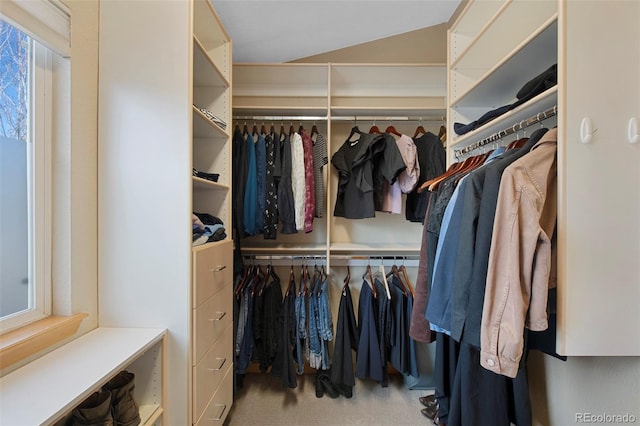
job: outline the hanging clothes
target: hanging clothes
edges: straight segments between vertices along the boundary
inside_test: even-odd
[[[480,328],[485,291],[489,254],[500,180],[502,173],[506,167],[529,152],[531,148],[547,133],[548,129],[537,129],[524,146],[516,150],[508,150],[495,161],[469,176],[470,180],[465,195],[464,211],[460,226],[460,237],[453,286],[456,290],[452,304],[452,336],[456,339],[480,348]]]
[[[378,336],[378,307],[369,283],[365,279],[361,287],[358,310],[358,345],[355,377],[362,379],[370,378],[378,382],[382,382],[384,378],[383,366],[380,351],[380,342]]]
[[[316,292],[318,311],[318,331],[321,344],[321,353],[322,363],[321,368],[324,370],[329,370],[331,363],[329,348],[329,342],[333,340],[333,323],[332,314],[329,297],[329,290],[327,278],[323,271],[320,271],[317,284],[316,285]]]
[[[315,200],[315,216],[321,219],[324,215],[325,207],[325,192],[323,171],[323,167],[328,164],[327,142],[326,137],[322,134],[316,134],[314,139],[312,135],[313,145],[313,170],[314,178]]]
[[[446,169],[446,152],[438,136],[430,132],[428,132],[417,138],[414,138],[420,172],[415,186],[413,190],[407,194],[405,205],[405,216],[408,221],[415,222],[424,223],[429,197],[429,191],[418,192],[418,190],[423,183],[443,174]]]
[[[248,171],[248,162],[245,141],[242,132],[238,126],[235,127],[232,142],[232,165],[234,173],[234,177],[232,180],[232,201],[234,222],[233,226],[236,233],[236,239],[244,237],[244,202],[246,179]]]
[[[264,214],[263,234],[265,239],[277,239],[278,212],[277,192],[276,167],[276,159],[279,155],[279,149],[277,149],[279,136],[276,132],[265,135],[266,165],[265,207]]]
[[[336,337],[334,349],[334,357],[331,372],[331,379],[334,384],[345,386],[352,388],[355,384],[355,379],[353,365],[353,354],[357,352],[359,346],[357,341],[359,337],[351,293],[347,283],[342,290],[338,313],[336,331]]]
[[[296,388],[297,384],[296,371],[294,365],[294,349],[296,344],[297,330],[295,311],[295,283],[292,291],[287,291],[284,296],[279,325],[283,331],[280,334],[281,341],[280,346],[282,349],[282,366],[279,370],[281,374],[277,374],[277,370],[272,370],[272,373],[280,376],[283,388]]]
[[[305,216],[305,200],[306,184],[304,156],[304,149],[302,137],[296,131],[290,136],[291,148],[291,175],[294,206],[296,231],[304,230]]]
[[[506,168],[500,181],[491,245],[489,254],[485,296],[482,313],[481,334],[482,366],[498,374],[515,377],[524,348],[522,330],[543,331],[548,328],[547,313],[547,300],[548,290],[556,286],[555,267],[555,257],[552,253],[552,238],[554,234],[557,215],[557,129],[552,129],[533,146],[530,152]],[[507,255],[514,252],[521,254],[516,258]]]
[[[478,169],[472,169],[459,175],[458,183],[445,209],[438,239],[432,275],[431,298],[427,307],[426,315],[429,320],[432,330],[443,332],[450,335],[451,321],[451,295],[455,292],[453,285],[456,261],[458,250],[459,232],[464,204],[464,196],[469,175]],[[493,151],[480,167],[483,167],[495,160],[506,149],[500,148]]]
[[[313,160],[313,142],[309,134],[303,128],[301,134],[303,149],[304,173],[305,184],[304,203],[304,232],[307,233],[312,232],[313,228],[313,220],[315,216],[315,184]]]
[[[304,286],[303,281],[304,279],[301,275],[300,282],[300,291],[296,294],[295,305],[295,310],[297,330],[296,341],[296,361],[297,367],[296,372],[300,375],[304,373],[305,357],[308,358],[309,350],[309,345],[307,337],[307,325],[306,297],[305,292],[303,289]]]
[[[409,336],[417,341],[429,343],[435,341],[435,333],[431,330],[429,322],[425,317],[426,308],[428,303],[430,287],[428,278],[431,270],[428,264],[428,250],[432,247],[428,247],[429,241],[426,223],[423,226],[417,276],[414,292],[414,302],[409,329]],[[430,209],[433,193],[428,191],[429,197],[426,212],[427,216]]]
[[[350,136],[332,157],[331,162],[338,172],[338,185],[334,210],[334,216],[355,219],[374,217],[376,205],[374,201],[374,194],[381,196],[383,179],[393,182],[405,166],[401,159],[400,155],[394,156],[389,155],[390,161],[381,161],[385,158],[378,155],[387,150],[397,149],[397,145],[387,143],[384,135],[363,133],[355,127]]]
[[[289,234],[296,233],[295,211],[294,198],[292,184],[292,151],[289,134],[281,131],[279,140],[280,142],[280,156],[276,156],[276,164],[274,168],[275,177],[277,185],[277,207],[279,220],[282,224],[282,234]]]
[[[267,162],[266,143],[264,135],[257,133],[254,135],[256,156],[256,179],[257,205],[255,213],[255,233],[259,234],[263,233],[265,220],[266,200],[267,174]]]
[[[258,206],[257,179],[257,169],[255,143],[252,134],[246,134],[245,139],[245,148],[247,155],[248,169],[246,177],[244,196],[243,217],[245,235],[252,236],[256,234],[256,217]]]

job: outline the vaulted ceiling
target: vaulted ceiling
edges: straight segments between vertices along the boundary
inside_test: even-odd
[[[233,62],[285,62],[388,37],[447,22],[460,4],[460,0],[320,0],[211,0],[233,42]]]

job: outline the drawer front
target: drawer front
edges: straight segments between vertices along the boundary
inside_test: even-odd
[[[193,412],[196,419],[200,417],[214,393],[220,385],[227,371],[231,366],[233,362],[233,326],[229,325],[221,338],[216,341],[203,358],[193,369]]]
[[[214,294],[220,291],[226,285],[232,285],[233,265],[233,250],[232,241],[225,241],[225,242],[208,245],[195,249],[193,259],[193,306],[198,306]]]
[[[196,365],[202,358],[216,340],[220,338],[227,328],[232,323],[233,311],[233,289],[231,284],[224,286],[222,290],[215,294],[205,301],[199,306],[193,310],[193,351],[194,357],[192,365]]]
[[[195,426],[219,425],[223,424],[231,408],[233,401],[233,368],[229,368],[221,384],[209,402],[202,416],[198,419],[194,419]]]

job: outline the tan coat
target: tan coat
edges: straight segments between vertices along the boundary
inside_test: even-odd
[[[496,373],[515,378],[523,351],[523,337],[525,327],[537,332],[547,329],[547,299],[548,289],[555,286],[555,255],[552,251],[552,237],[556,226],[557,206],[557,128],[546,133],[528,153],[506,168],[501,178],[493,229],[481,326],[481,365]]]

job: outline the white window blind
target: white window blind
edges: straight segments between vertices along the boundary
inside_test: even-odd
[[[70,8],[60,0],[0,0],[0,15],[9,22],[53,51],[65,57],[70,56]]]

